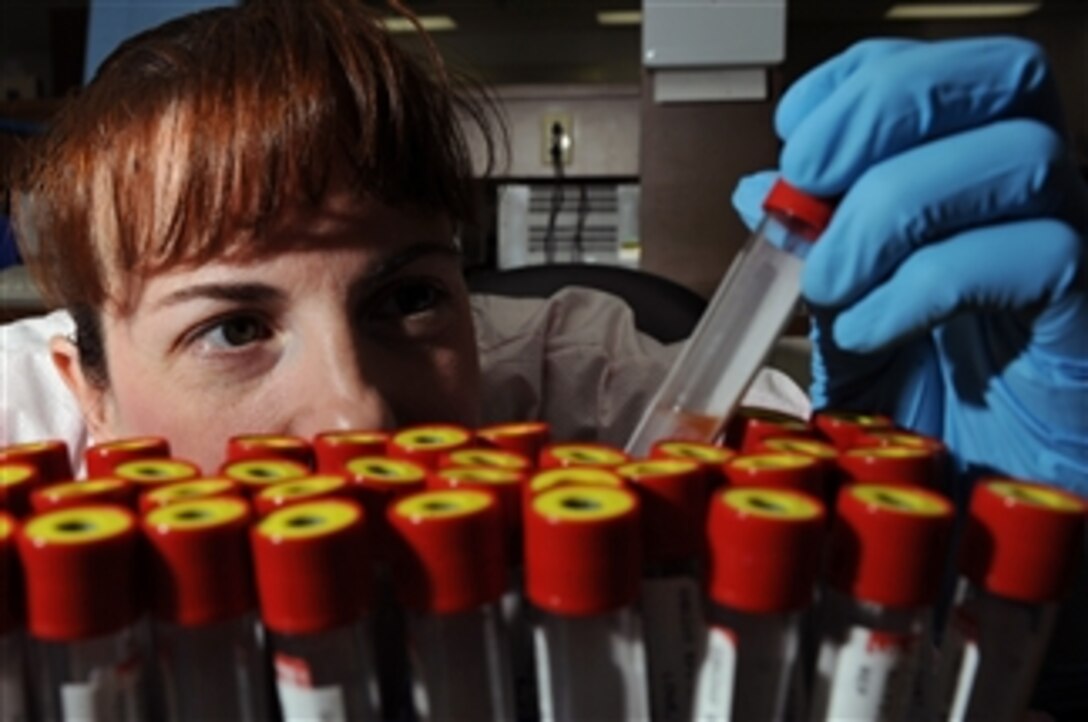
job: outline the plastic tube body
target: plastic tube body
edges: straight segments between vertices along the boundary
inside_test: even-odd
[[[647,658],[647,674],[654,722],[685,721],[690,718],[702,643],[705,635],[704,610],[697,563],[693,560],[686,564],[676,564],[649,570],[642,583],[641,608]]]
[[[541,613],[534,631],[534,637],[540,706],[541,722],[563,722],[573,720],[647,720],[650,716],[646,686],[645,655],[640,621],[633,608],[622,608],[611,612],[587,616],[565,616]]]
[[[499,604],[489,604],[474,610],[451,614],[413,614],[409,621],[409,633],[412,640],[413,664],[415,675],[413,695],[417,714],[420,722],[431,722],[467,720],[504,722],[514,719],[514,703],[509,644]]]
[[[796,708],[794,704],[798,681],[801,613],[752,614],[713,604],[708,613],[709,626],[706,637],[706,648],[699,674],[692,722],[715,722],[729,720],[740,722],[771,722],[787,719],[788,714]]]
[[[24,636],[19,630],[12,630],[0,636],[0,722],[23,722],[28,718],[24,652]]]
[[[268,677],[256,614],[246,614],[237,618],[192,628],[161,622],[154,624],[154,635],[164,719],[170,722],[199,722],[216,719],[227,719],[239,722],[258,722],[269,718]]]

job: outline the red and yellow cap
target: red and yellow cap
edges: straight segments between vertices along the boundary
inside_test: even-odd
[[[822,499],[824,492],[824,470],[817,458],[797,453],[752,453],[736,456],[723,466],[731,487],[769,487],[801,491]]]
[[[314,467],[314,451],[309,441],[300,437],[289,435],[253,433],[232,436],[228,439],[226,451],[226,463],[251,460],[274,460],[293,461],[305,467],[308,471]]]
[[[467,611],[497,601],[507,589],[507,567],[501,515],[493,495],[481,491],[448,489],[426,491],[403,498],[389,508],[387,516],[395,538],[393,559],[396,572],[394,578],[401,601],[409,608],[430,614],[443,614]]]
[[[525,472],[529,472],[533,466],[533,462],[523,454],[507,450],[482,447],[466,447],[446,454],[440,459],[439,468],[454,467],[485,467]]]
[[[434,489],[453,489],[481,491],[492,495],[498,503],[506,533],[506,544],[508,556],[513,559],[520,559],[523,497],[526,480],[525,473],[519,470],[493,467],[456,466],[439,470],[430,476],[430,487]]]
[[[708,594],[718,604],[751,613],[775,613],[803,608],[810,603],[818,573],[825,526],[824,506],[811,496],[794,490],[750,487],[731,489],[715,494],[711,502],[707,531],[709,539]]]
[[[0,593],[0,637],[21,626],[23,614],[22,603],[24,596],[21,573],[15,538],[18,526],[14,516],[0,511]]]
[[[947,551],[948,537],[953,518],[953,508],[945,498],[927,489],[891,485],[860,484],[843,487],[838,496],[837,517],[833,526],[830,547],[829,581],[841,591],[858,599],[890,607],[911,608],[922,607],[933,603],[939,589]]]
[[[363,508],[355,502],[344,499],[325,499],[291,506],[271,513],[250,530],[258,595],[264,624],[272,631],[285,634],[303,634],[319,632],[356,621],[368,609],[373,576],[367,551]]]
[[[27,462],[10,462],[0,462],[0,510],[5,510],[17,517],[23,517],[31,511],[31,498],[34,491],[42,485],[42,479],[37,466]]]
[[[525,522],[527,594],[533,604],[544,611],[564,616],[582,616],[608,612],[634,603],[640,589],[641,557],[639,502],[634,493],[623,489],[568,486],[541,493],[532,499]]]
[[[726,445],[739,450],[742,454],[755,452],[762,441],[770,437],[817,438],[816,432],[810,424],[800,418],[778,411],[756,407],[740,407],[731,418],[726,427]]]
[[[113,633],[134,623],[142,612],[136,578],[138,539],[136,518],[127,508],[111,505],[100,505],[57,510],[30,517],[18,532],[18,544],[26,576],[28,630],[36,638],[53,641],[73,641]]]
[[[43,441],[16,444],[0,448],[0,465],[11,463],[23,463],[31,465],[37,470],[41,483],[45,484],[73,480],[74,476],[70,460],[67,444],[61,440],[45,440]]]
[[[651,564],[702,558],[704,550],[703,531],[710,491],[706,475],[695,461],[683,459],[650,459],[629,463],[616,468],[617,474],[627,481],[640,500],[643,535],[644,560]]]
[[[856,445],[856,440],[861,436],[870,432],[880,430],[892,430],[896,428],[894,420],[886,415],[843,410],[824,410],[814,414],[814,426],[840,450],[851,448]]]
[[[774,184],[763,201],[763,208],[769,213],[773,213],[797,235],[811,242],[815,242],[829,223],[833,210],[833,205],[824,199],[812,196],[792,186],[780,177]]]
[[[579,467],[567,467],[540,471],[530,477],[525,487],[525,496],[530,498],[544,492],[567,486],[597,486],[621,489],[626,487],[625,480],[615,472],[615,468]]]
[[[197,627],[234,618],[254,608],[255,597],[251,582],[248,537],[250,515],[248,504],[241,498],[215,497],[173,503],[150,511],[142,520],[143,534],[148,541],[152,586],[152,612],[161,620],[184,627]]]
[[[497,448],[521,454],[529,459],[534,460],[538,459],[540,452],[551,440],[550,426],[544,421],[527,421],[523,422],[496,424],[483,427],[476,431],[477,438],[486,443]]]
[[[152,436],[121,439],[95,444],[87,448],[84,453],[88,478],[103,478],[113,476],[114,469],[118,464],[139,459],[165,459],[171,456],[170,445],[165,438]]]
[[[393,434],[388,445],[388,455],[394,458],[412,461],[429,469],[438,468],[441,457],[453,451],[471,446],[474,440],[473,432],[462,426],[450,424],[428,424],[407,427]]]
[[[263,517],[276,510],[295,504],[333,497],[359,498],[358,491],[352,487],[344,476],[335,474],[319,474],[285,482],[264,488],[253,497],[258,516]]]
[[[938,462],[932,450],[917,446],[889,446],[859,447],[844,450],[839,454],[838,463],[845,480],[851,483],[872,483],[917,486],[929,488],[940,488],[940,480],[935,477]]]
[[[1083,542],[1086,504],[1073,495],[1049,486],[1009,478],[991,478],[979,482],[973,491],[968,520],[961,549],[960,567],[965,577],[993,594],[1028,603],[1050,602],[1060,598],[1073,578]]]
[[[146,491],[139,497],[139,511],[143,513],[180,502],[191,502],[199,499],[240,496],[242,491],[236,482],[227,478],[214,478],[204,478],[153,488]]]
[[[59,509],[91,505],[114,504],[132,508],[136,492],[129,483],[121,479],[109,478],[92,478],[81,481],[70,481],[38,488],[31,494],[31,504],[35,512],[39,513]]]
[[[297,461],[286,459],[273,459],[263,458],[227,462],[220,470],[220,475],[235,482],[246,496],[253,496],[261,490],[270,486],[307,477],[311,473],[309,467]]]
[[[620,449],[605,444],[595,443],[554,443],[546,445],[541,451],[539,457],[539,467],[544,470],[559,468],[610,468],[619,466],[630,461],[630,457]]]
[[[126,481],[138,489],[146,489],[163,485],[190,481],[202,477],[202,471],[195,463],[179,459],[161,459],[147,458],[124,462],[116,465],[111,476]]]
[[[669,439],[656,441],[650,451],[650,458],[669,458],[690,460],[698,463],[706,475],[711,488],[715,489],[723,485],[726,480],[722,465],[736,455],[736,451],[728,447],[703,442]]]
[[[389,437],[386,431],[350,430],[321,432],[315,437],[313,445],[316,461],[316,469],[319,474],[342,474],[347,463],[352,459],[365,456],[385,456]]]

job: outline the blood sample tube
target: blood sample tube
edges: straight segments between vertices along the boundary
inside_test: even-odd
[[[726,426],[725,444],[743,453],[752,453],[757,451],[760,443],[765,439],[775,437],[804,438],[818,439],[818,433],[810,424],[801,418],[773,410],[756,407],[740,407]]]
[[[527,473],[532,469],[533,463],[528,456],[512,451],[482,447],[467,447],[446,454],[440,459],[439,468],[455,467],[485,467],[510,470]]]
[[[953,514],[952,506],[944,497],[925,489],[899,486],[862,484],[843,487],[839,495],[837,514],[830,541],[827,587],[821,605],[821,635],[811,712],[812,721],[849,719],[902,720],[909,707],[930,623],[931,609],[939,590]]]
[[[933,719],[1008,722],[1025,719],[1032,690],[1052,632],[1059,601],[1066,592],[1081,559],[1086,507],[1082,500],[1054,488],[1013,479],[990,479],[979,482],[973,491],[960,557],[960,575],[953,609],[939,656],[932,712]]]
[[[26,694],[23,623],[23,590],[15,539],[17,521],[10,515],[0,511],[0,722],[23,722],[29,717]]]
[[[855,448],[884,447],[891,446],[924,449],[930,453],[933,463],[931,478],[936,480],[935,488],[950,496],[953,474],[951,459],[944,443],[935,438],[907,431],[886,429],[866,432],[855,438],[854,443]],[[964,505],[968,504],[965,498]]]
[[[129,483],[120,479],[109,478],[64,482],[38,488],[31,494],[31,505],[36,513],[58,509],[92,505],[115,504],[132,508],[134,505],[135,491]]]
[[[641,622],[636,609],[641,573],[640,525],[638,499],[632,492],[620,489],[569,486],[541,493],[532,500],[526,522],[527,595],[537,614],[534,630],[541,720],[645,720],[650,716]]]
[[[134,487],[138,496],[152,489],[171,484],[195,480],[202,476],[200,468],[194,463],[179,459],[152,459],[148,458],[125,462],[115,465],[112,477],[124,480]]]
[[[315,437],[313,445],[316,461],[316,471],[320,474],[342,474],[347,462],[357,457],[385,455],[389,438],[389,433],[381,431],[349,430],[347,431],[328,431],[320,433]]]
[[[788,437],[771,437],[763,440],[757,447],[757,453],[798,454],[810,457],[816,460],[820,471],[821,485],[825,492],[821,498],[824,502],[826,511],[833,511],[839,488],[842,484],[841,471],[838,465],[839,450],[831,444],[820,440]]]
[[[816,428],[840,450],[852,448],[859,437],[873,431],[888,431],[896,429],[894,420],[884,415],[842,410],[824,410],[816,413],[813,418],[813,422]]]
[[[394,576],[399,598],[410,613],[408,628],[415,683],[414,701],[419,720],[467,720],[504,722],[514,718],[514,700],[509,647],[500,601],[507,588],[507,563],[500,510],[492,494],[471,490],[433,490],[408,496],[389,508],[388,518],[394,531]]]
[[[291,506],[271,513],[250,530],[261,617],[268,631],[282,715],[289,722],[300,722],[325,719],[367,722],[380,719],[373,649],[367,615],[372,591],[363,510],[357,503],[344,499],[328,499]]]
[[[121,439],[95,444],[85,449],[86,476],[92,478],[102,478],[111,477],[116,466],[121,463],[142,459],[165,459],[171,457],[171,450],[168,441],[161,437],[139,437]]]
[[[497,467],[454,466],[438,470],[430,475],[429,486],[434,489],[464,489],[482,491],[494,496],[499,505],[504,531],[504,546],[508,551],[507,555],[512,560],[521,560],[521,547],[522,509],[524,490],[527,479],[523,471],[516,469]]]
[[[40,483],[45,484],[67,481],[74,479],[68,448],[65,442],[58,440],[47,440],[0,447],[0,465],[11,463],[25,463],[37,468]]]
[[[479,428],[476,432],[477,438],[494,447],[519,453],[532,460],[538,459],[540,450],[551,441],[551,434],[549,425],[542,421],[506,423],[490,425]]]
[[[704,532],[710,492],[706,476],[696,462],[680,459],[651,459],[622,465],[615,470],[639,496],[642,522],[643,574],[641,589],[641,610],[647,656],[647,669],[652,720],[690,722],[697,669],[692,661],[697,658],[704,628],[701,586],[704,552]]]
[[[731,488],[742,487],[767,487],[794,490],[804,492],[818,499],[824,499],[824,477],[823,470],[818,460],[810,456],[788,453],[753,453],[736,456],[723,466]]]
[[[295,462],[311,470],[314,466],[314,451],[309,441],[296,436],[273,434],[245,434],[233,436],[227,440],[226,463],[250,460],[266,460],[275,459]]]
[[[258,517],[263,517],[275,510],[295,504],[333,497],[359,499],[359,491],[351,487],[345,476],[328,474],[306,476],[300,479],[281,483],[263,489],[252,498]]]
[[[268,682],[256,611],[256,600],[251,579],[248,536],[249,506],[243,499],[222,497],[183,501],[154,509],[144,516],[141,524],[148,543],[153,627],[163,718],[174,722],[204,722],[208,720],[236,720],[240,722],[259,722],[269,717]]]
[[[31,510],[31,497],[34,491],[42,485],[41,478],[37,466],[26,462],[1,462],[0,467],[0,510],[6,511],[16,518],[25,517]]]
[[[246,497],[253,497],[263,489],[273,485],[304,478],[311,473],[309,467],[297,461],[285,459],[252,459],[228,462],[220,469],[220,475],[235,482]]]
[[[452,451],[470,446],[474,439],[472,431],[460,426],[448,424],[429,424],[407,427],[393,434],[388,442],[387,453],[392,458],[412,461],[429,469],[437,468],[442,457]]]
[[[138,505],[141,513],[145,513],[155,509],[177,503],[209,498],[230,497],[241,496],[241,489],[235,481],[225,478],[202,478],[191,481],[172,484],[147,490],[139,497]]]
[[[606,444],[582,442],[550,443],[541,450],[539,457],[539,467],[543,470],[571,467],[590,468],[607,468],[616,467],[629,462],[632,458],[622,451]]]
[[[615,467],[562,467],[539,471],[530,477],[524,488],[523,501],[523,516],[527,515],[533,499],[541,493],[563,487],[576,486],[604,487],[618,489],[627,489],[627,482],[615,472]]]
[[[707,478],[710,489],[715,490],[727,483],[723,468],[725,463],[736,455],[736,451],[730,448],[707,443],[678,440],[662,440],[655,443],[650,452],[650,458],[671,458],[692,460],[699,464]]]
[[[136,573],[138,536],[136,518],[124,507],[104,505],[57,510],[30,517],[18,532],[18,543],[26,579],[28,632],[30,636],[28,668],[31,681],[32,703],[40,720],[118,720],[124,722],[148,719],[145,669],[147,637]]]
[[[802,614],[812,601],[823,539],[825,514],[821,502],[794,489],[733,488],[714,495],[707,527],[709,540],[708,589],[709,604],[704,652],[701,656],[693,722],[715,722],[727,720],[770,722],[790,718],[792,711],[803,707],[803,701],[790,698],[798,692]]]
[[[849,483],[874,483],[919,486],[941,491],[944,487],[943,480],[935,477],[938,460],[932,450],[916,446],[888,446],[856,447],[842,451],[837,459],[845,481]]]

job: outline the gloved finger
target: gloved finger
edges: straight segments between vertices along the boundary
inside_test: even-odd
[[[964,311],[1019,311],[1041,304],[1058,309],[1070,298],[1084,302],[1084,242],[1072,227],[1054,219],[1032,219],[973,229],[924,248],[911,255],[887,281],[837,316],[832,329],[835,344],[854,353],[870,352],[917,335]],[[1038,334],[1055,336],[1041,341],[1060,341],[1065,329],[1035,329]]]
[[[799,188],[819,196],[832,197],[841,194],[872,165],[920,144],[996,120],[1017,117],[1037,119],[1062,132],[1061,106],[1053,77],[1042,49],[1031,41],[1004,38],[976,38],[921,44],[877,57],[857,68],[791,130],[780,158],[783,177]]]
[[[922,45],[922,41],[903,39],[871,39],[857,42],[845,51],[818,66],[804,75],[790,86],[776,107],[774,121],[776,132],[784,141],[792,135],[797,126],[830,97],[835,90],[849,80],[855,73],[884,58],[905,49]]]
[[[764,215],[763,202],[778,177],[777,171],[767,170],[742,177],[735,188],[731,199],[734,207],[741,219],[750,230],[756,227]]]
[[[802,280],[804,296],[817,305],[839,307],[853,302],[881,281],[915,249],[973,226],[989,225],[999,220],[1047,216],[1059,218],[1084,232],[1088,230],[1088,193],[1061,138],[1049,127],[1035,121],[1018,119],[994,123],[920,146],[878,164],[856,182],[838,206],[829,225],[808,256]]]

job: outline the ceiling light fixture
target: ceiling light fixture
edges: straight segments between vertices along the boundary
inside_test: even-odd
[[[441,15],[430,16],[425,15],[416,17],[422,29],[427,32],[438,32],[455,30],[458,26],[452,17]],[[381,24],[386,31],[392,33],[408,33],[417,32],[416,26],[407,18],[400,16],[390,16],[381,19]]]
[[[1042,2],[1009,2],[1007,3],[948,3],[900,4],[892,6],[886,13],[885,18],[891,20],[973,19],[986,18],[1006,18],[1026,16],[1040,9]]]
[[[641,24],[642,19],[642,15],[641,11],[635,10],[628,10],[624,11],[597,11],[597,20],[598,24],[606,26],[629,26]]]

